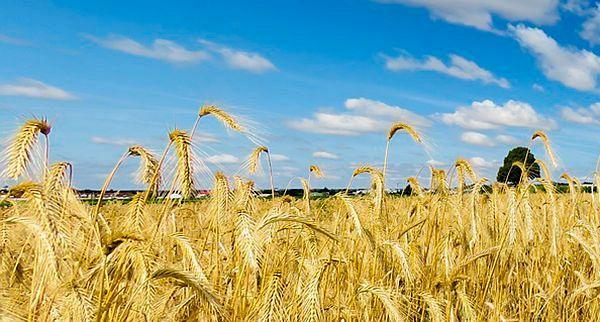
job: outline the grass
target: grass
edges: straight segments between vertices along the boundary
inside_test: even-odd
[[[71,320],[76,321],[241,321],[370,321],[595,320],[600,314],[600,195],[584,191],[577,180],[564,173],[568,185],[561,194],[547,177],[539,180],[542,190],[529,180],[513,187],[502,183],[489,184],[477,175],[466,159],[458,159],[450,171],[432,168],[432,185],[428,187],[411,176],[412,196],[389,196],[385,191],[385,171],[372,166],[361,166],[347,177],[370,175],[372,188],[369,195],[352,197],[343,192],[327,198],[310,198],[310,180],[327,175],[316,165],[307,166],[307,178],[300,180],[305,190],[302,197],[281,196],[257,197],[252,180],[215,173],[212,195],[194,200],[196,159],[192,137],[182,130],[171,131],[170,142],[160,158],[141,146],[128,148],[107,179],[102,190],[107,190],[113,177],[120,175],[119,164],[140,158],[139,181],[148,188],[128,202],[100,202],[87,204],[78,199],[71,185],[71,164],[61,162],[50,164],[47,154],[42,153],[40,180],[30,181],[24,178],[34,161],[37,136],[43,129],[20,129],[9,148],[5,175],[16,176],[20,182],[9,190],[10,198],[0,199],[0,219],[0,320],[19,321]],[[211,114],[233,131],[236,118],[215,107],[202,109],[198,118]],[[252,172],[260,166],[260,154],[268,156],[268,148],[260,145],[249,159]],[[153,194],[163,191],[184,193],[190,200],[156,199]],[[387,143],[396,131],[404,130],[420,144],[420,135],[407,125],[392,127]],[[531,138],[543,140],[546,150],[551,151],[547,134],[538,132]],[[163,160],[175,158],[173,165]],[[458,185],[451,184],[455,174]]]

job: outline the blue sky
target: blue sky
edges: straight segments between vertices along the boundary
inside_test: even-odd
[[[457,157],[470,158],[481,175],[494,179],[498,165],[511,147],[526,144],[535,129],[547,130],[561,162],[555,171],[556,178],[564,171],[583,179],[593,173],[599,150],[600,102],[598,78],[600,71],[600,11],[594,2],[545,0],[521,1],[388,0],[384,1],[175,1],[164,3],[106,1],[95,3],[72,1],[3,2],[0,6],[0,134],[6,138],[27,116],[46,115],[53,123],[52,160],[67,160],[75,165],[75,185],[80,188],[99,188],[104,177],[129,144],[141,144],[160,152],[166,144],[166,133],[174,127],[189,129],[201,104],[215,103],[232,113],[253,120],[273,154],[277,186],[285,186],[293,176],[306,176],[309,163],[322,166],[328,177],[314,181],[314,186],[345,187],[353,168],[361,164],[382,165],[386,130],[393,121],[403,121],[418,126],[429,143],[428,153],[404,136],[395,136],[390,155],[389,186],[403,186],[407,176],[416,175],[428,162],[447,169]],[[254,146],[246,137],[224,131],[215,120],[202,120],[196,139],[198,156],[212,169],[235,174]],[[137,162],[129,161],[113,185],[119,188],[136,187],[131,175]],[[545,159],[542,146],[533,144],[534,154]],[[265,175],[257,175],[258,186],[266,187]]]

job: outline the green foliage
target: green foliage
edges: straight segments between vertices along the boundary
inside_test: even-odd
[[[521,177],[521,168],[512,165],[516,162],[524,162],[526,170],[528,168],[528,175],[529,179],[540,178],[540,169],[539,165],[535,163],[535,156],[527,147],[518,147],[509,151],[508,155],[504,159],[503,165],[498,169],[497,180],[499,182],[505,182],[511,184],[516,184],[520,183]],[[523,161],[527,158],[526,162]]]

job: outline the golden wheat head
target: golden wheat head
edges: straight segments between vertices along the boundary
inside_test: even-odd
[[[176,129],[169,133],[169,138],[174,145],[177,158],[177,166],[175,174],[175,179],[183,198],[187,198],[192,197],[195,191],[193,159],[194,161],[190,136],[184,131]]]
[[[413,127],[405,123],[403,123],[397,122],[399,123],[394,123],[391,127],[388,133],[388,138],[387,136],[388,141],[391,140],[398,131],[406,131],[413,140],[418,143],[423,143],[421,136]]]
[[[140,166],[137,172],[137,180],[142,183],[152,186],[148,188],[156,191],[160,185],[161,180],[160,175],[159,162],[155,155],[147,149],[141,146],[136,145],[132,146],[128,149],[129,155],[134,156],[140,157],[141,161]]]
[[[409,182],[411,188],[413,192],[419,196],[422,195],[422,188],[417,178],[415,177],[410,177],[408,178],[407,179],[408,184]]]
[[[29,163],[31,162],[32,150],[38,140],[38,137],[40,133],[47,136],[51,133],[51,126],[47,120],[43,118],[41,119],[30,119],[23,124],[14,135],[9,144],[4,152],[6,160],[5,168],[2,172],[1,176],[13,179],[17,179],[22,176],[25,172]]]
[[[69,179],[70,182],[70,178],[67,174],[68,170],[72,169],[72,165],[67,162],[59,162],[52,164],[49,170],[45,176],[44,182],[48,190],[52,191],[56,191]]]
[[[223,123],[226,127],[239,132],[247,132],[247,129],[238,122],[235,117],[234,117],[223,110],[215,106],[211,105],[206,105],[201,108],[198,114],[199,118],[209,115],[211,115]]]
[[[455,163],[455,167],[457,168],[457,171],[462,172],[463,175],[467,175],[473,182],[477,182],[477,176],[472,166],[468,160],[462,158],[458,158]]]
[[[261,153],[269,153],[268,147],[264,146],[257,146],[252,152],[248,160],[248,169],[251,174],[253,174],[257,172],[257,171],[260,167],[260,157]]]
[[[548,135],[544,132],[540,130],[536,131],[535,131],[531,138],[532,142],[533,141],[537,138],[538,138],[543,141],[542,142],[549,157],[553,166],[557,168],[557,163],[556,158],[550,144],[550,141]]]
[[[316,165],[310,165],[309,170],[309,171],[314,174],[316,178],[322,178],[325,176],[323,171]]]

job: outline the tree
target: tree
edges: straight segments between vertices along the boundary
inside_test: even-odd
[[[528,169],[528,175],[529,179],[540,178],[540,166],[534,161],[536,160],[534,155],[527,147],[518,147],[509,151],[508,155],[504,159],[503,165],[498,169],[497,180],[499,182],[504,182],[515,185],[521,182],[521,168],[512,165],[514,162],[518,162],[525,163],[525,168]],[[527,157],[526,163],[524,162],[526,157]]]
[[[401,195],[404,196],[404,195],[408,196],[412,195],[412,192],[413,190],[410,184],[408,184],[403,190],[402,188],[402,191]]]

